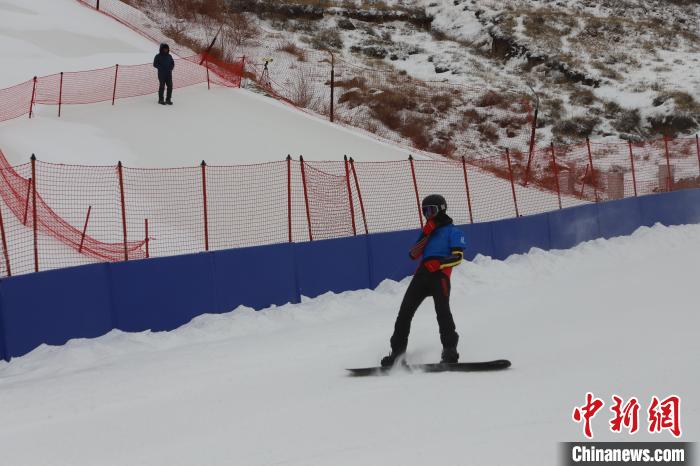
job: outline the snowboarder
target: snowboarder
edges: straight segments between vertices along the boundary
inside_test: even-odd
[[[159,104],[164,105],[172,105],[172,89],[173,87],[172,74],[175,64],[170,52],[168,44],[162,43],[160,46],[160,52],[154,58],[153,66],[158,69],[159,89]],[[164,101],[164,91],[167,86],[167,96]]]
[[[447,205],[443,196],[434,194],[426,197],[422,202],[422,211],[427,220],[418,240],[408,253],[412,260],[422,259],[405,294],[396,320],[394,332],[391,338],[391,354],[380,360],[383,367],[392,366],[406,351],[412,318],[425,297],[433,296],[441,340],[443,347],[441,363],[457,363],[459,358],[457,347],[459,337],[456,331],[449,304],[451,270],[463,261],[463,251],[466,245],[466,240],[462,231],[453,225],[453,221],[446,213]]]

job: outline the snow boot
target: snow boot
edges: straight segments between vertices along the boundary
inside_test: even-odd
[[[459,354],[456,348],[444,348],[442,352],[441,363],[445,363],[450,364],[457,363],[459,359]]]
[[[164,100],[160,100],[159,99],[158,104],[162,105],[166,105],[166,102]]]
[[[406,352],[398,352],[392,351],[390,355],[384,357],[381,361],[381,366],[384,367],[390,367],[394,365],[398,359],[402,358],[405,353]]]
[[[166,100],[165,103],[167,105],[173,105],[173,102],[170,100]]]

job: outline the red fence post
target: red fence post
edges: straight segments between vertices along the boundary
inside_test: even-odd
[[[112,105],[116,104],[115,103],[116,95],[116,91],[118,74],[119,64],[115,65],[115,74],[114,81],[113,92]]]
[[[209,239],[208,216],[207,189],[206,180],[206,164],[204,160],[202,160],[201,165],[202,188],[203,198],[203,213],[204,227],[205,247],[205,251],[209,251]]]
[[[353,233],[356,237],[357,232],[356,229],[356,225],[354,215],[354,208],[350,183],[348,159],[347,155],[344,155],[344,162],[346,177],[346,184],[348,193],[348,197],[350,212]]]
[[[211,89],[210,84],[210,75],[209,71],[208,60],[207,61],[205,57],[205,67],[206,71],[207,81],[208,90],[210,90]]]
[[[35,99],[36,93],[37,78],[36,75],[33,79],[33,88],[29,109],[29,118],[31,119],[33,115],[33,107]]]
[[[81,253],[82,251],[83,246],[87,228],[90,216],[91,210],[91,206],[89,206],[84,224],[84,227],[82,232],[81,239],[78,252]]]
[[[519,217],[519,212],[516,193],[512,168],[509,151],[506,147],[506,153],[507,161],[512,192],[514,202],[515,210],[516,217]]]
[[[664,138],[665,152],[665,153],[667,164],[667,172],[668,176],[667,181],[667,189],[668,191],[672,191],[673,187],[671,170],[670,161],[670,154],[668,144],[668,138],[665,134]]]
[[[289,153],[286,159],[287,163],[287,189],[288,211],[288,240],[290,243],[293,241],[292,234],[292,206],[291,183],[291,157]]]
[[[64,73],[62,72],[60,73],[59,94],[58,111],[58,115],[59,119],[61,117],[62,101],[62,99],[63,77]]]
[[[633,150],[631,141],[628,141],[629,151],[633,181],[634,195],[636,198],[638,195],[637,191],[636,174],[634,162]]]
[[[583,195],[585,187],[585,180],[588,174],[589,169],[589,165],[586,165],[586,167],[584,175],[582,182],[581,192],[580,193],[580,197],[583,197]]]
[[[414,187],[415,195],[419,216],[420,225],[421,229],[424,227],[423,221],[422,212],[417,183],[415,172],[414,162],[413,158],[411,154],[409,154],[409,160],[413,183]]]
[[[470,223],[473,223],[473,218],[471,198],[469,185],[468,180],[466,161],[464,156],[462,156],[462,165],[465,184],[467,199]]]
[[[145,248],[146,258],[150,258],[149,245],[150,240],[149,235],[148,219],[146,217],[145,222]]]
[[[696,144],[698,160],[699,168],[699,177],[700,175],[700,140],[697,134],[696,135]]]
[[[241,88],[242,84],[243,77],[245,76],[245,56],[246,55],[242,56],[241,67],[241,74],[239,78],[238,85],[239,88]]]
[[[122,164],[120,160],[117,166],[120,194],[122,221],[123,233],[124,255],[125,261],[128,261],[127,229],[126,213],[125,198],[124,185]]]
[[[556,186],[557,190],[558,200],[559,209],[562,209],[562,205],[561,194],[558,170],[555,153],[555,148],[553,142],[551,144],[551,149],[553,168]]]
[[[27,226],[28,209],[32,183],[33,185],[31,176],[28,181],[26,196],[26,197],[23,220],[23,225]]]
[[[592,159],[592,152],[590,142],[590,140],[587,136],[586,140],[588,153],[589,162],[591,170],[591,183],[594,189],[595,202],[599,202],[596,183],[594,166]]]
[[[2,210],[0,207],[0,231],[4,256],[6,265],[7,274],[8,278],[12,276],[11,271],[9,254],[6,236],[4,225],[4,221],[2,215]]]
[[[354,179],[360,205],[363,221],[365,232],[365,234],[368,234],[368,230],[363,200],[360,189],[358,177],[355,169],[353,157],[350,157],[350,164]]]
[[[33,216],[33,242],[34,256],[35,272],[39,272],[38,244],[38,230],[37,221],[36,190],[36,159],[35,154],[32,154],[31,159],[32,182]]]
[[[528,161],[527,163],[524,182],[524,186],[527,186],[529,179],[529,174],[531,166],[531,162],[534,151],[535,142],[536,136],[536,128],[538,116],[539,104],[535,109],[533,122],[532,125],[530,142],[529,147]]]
[[[310,215],[310,211],[308,193],[305,172],[303,156],[300,155],[300,163],[302,179],[305,202],[307,221],[309,237],[309,241],[313,241],[312,228]]]

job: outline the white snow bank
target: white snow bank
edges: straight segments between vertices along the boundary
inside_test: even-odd
[[[391,377],[356,379],[346,377],[343,368],[375,364],[387,348],[396,310],[407,283],[384,282],[378,290],[333,294],[256,313],[243,308],[226,315],[202,316],[175,332],[130,334],[115,332],[95,340],[74,341],[63,347],[43,347],[9,364],[0,362],[0,445],[5,463],[16,465],[187,465],[196,464],[295,465],[556,464],[557,441],[582,440],[581,426],[571,422],[571,412],[589,390],[609,402],[611,395],[637,396],[644,406],[652,395],[678,394],[684,399],[682,425],[685,439],[698,438],[700,416],[692,401],[700,390],[700,377],[694,368],[700,363],[699,315],[696,311],[700,226],[640,228],[632,237],[592,241],[566,251],[535,251],[500,262],[480,257],[454,271],[452,305],[461,339],[462,360],[511,358],[514,367],[499,373],[395,375]],[[414,321],[408,356],[415,363],[439,359],[440,347],[432,305],[426,301]],[[629,440],[628,436],[607,434],[607,411],[594,419],[596,440]],[[633,440],[648,440],[653,437],[640,431]],[[652,439],[672,440],[667,432]]]

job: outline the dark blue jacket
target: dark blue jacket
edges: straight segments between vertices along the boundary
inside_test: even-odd
[[[170,54],[162,52],[155,56],[154,60],[153,65],[158,71],[158,76],[159,80],[167,80],[172,79],[172,72],[174,68],[175,64],[174,60]]]

